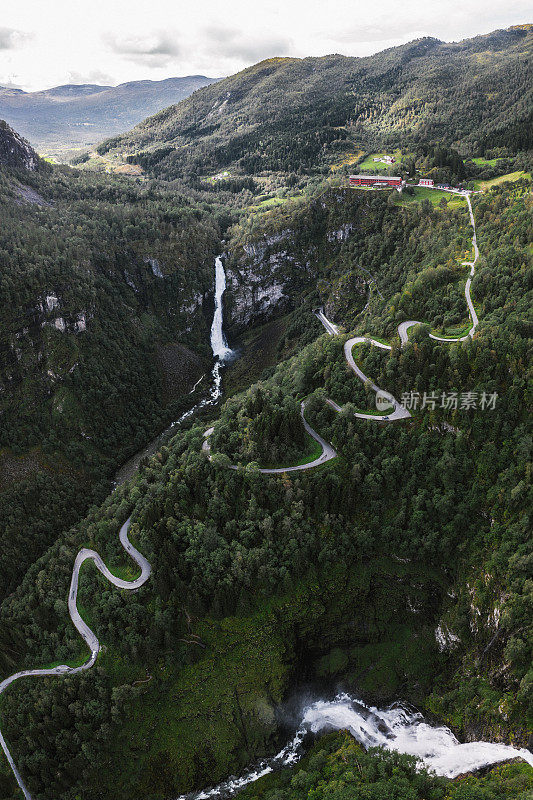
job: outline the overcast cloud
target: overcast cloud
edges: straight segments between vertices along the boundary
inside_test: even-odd
[[[39,0],[19,0],[3,4],[0,32],[0,85],[21,86],[30,91],[69,82],[113,84],[146,78],[157,80],[173,76],[196,74],[219,77],[233,73],[262,59],[277,56],[317,56],[335,52],[355,56],[363,56],[426,35],[453,41],[517,24],[532,22],[530,0],[410,0],[272,0],[253,3],[248,0],[109,0],[57,0],[50,4]]]
[[[113,34],[104,34],[102,38],[112,52],[127,59],[138,65],[145,66],[151,69],[161,69],[174,62],[181,55],[181,49],[178,43],[177,35],[166,32],[159,32],[155,31],[148,34],[117,36]]]
[[[259,32],[247,33],[236,27],[227,27],[223,25],[209,25],[200,32],[205,48],[211,56],[220,57],[224,59],[240,59],[244,64],[248,65],[273,56],[286,56],[294,53],[294,45],[291,39],[280,32],[276,34],[266,35]]]
[[[31,34],[30,34],[10,28],[0,27],[0,50],[10,50],[22,46],[27,40],[31,38]]]

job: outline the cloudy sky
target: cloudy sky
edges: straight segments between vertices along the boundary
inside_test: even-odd
[[[266,57],[320,55],[334,52],[362,56],[427,34],[450,42],[514,24],[533,22],[529,0],[367,0],[182,0],[4,0],[0,22],[0,84],[35,90],[66,83],[99,83],[114,84],[144,78],[156,80],[172,76],[196,74],[218,77],[233,73]]]

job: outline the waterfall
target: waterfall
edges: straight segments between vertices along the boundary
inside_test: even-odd
[[[507,760],[520,757],[533,766],[533,754],[525,749],[517,749],[507,745],[480,741],[461,744],[449,728],[442,726],[434,727],[425,722],[421,714],[400,704],[395,704],[387,709],[376,709],[342,692],[332,700],[321,700],[313,702],[302,709],[297,729],[292,740],[274,757],[263,761],[251,768],[239,778],[232,777],[213,788],[180,796],[177,800],[224,800],[233,796],[246,785],[275,770],[296,764],[303,753],[302,745],[306,735],[335,730],[348,730],[356,740],[366,748],[379,746],[419,758],[422,766],[441,776],[450,778]]]
[[[215,304],[214,314],[211,329],[211,347],[214,355],[219,361],[223,362],[233,353],[229,347],[223,329],[223,295],[226,288],[226,276],[221,258],[217,257],[215,261],[215,296],[214,300]]]
[[[222,394],[222,376],[221,369],[223,365],[234,353],[228,345],[223,329],[223,296],[226,286],[226,277],[221,258],[217,257],[215,261],[215,305],[210,337],[211,346],[215,361],[211,373],[212,380],[208,395],[186,411],[177,419],[170,424],[167,429],[141,450],[129,459],[117,472],[115,476],[115,488],[135,474],[142,459],[153,455],[173,430],[195,414],[198,410],[217,403]],[[202,379],[193,386],[193,391]]]
[[[222,379],[221,366],[233,356],[234,352],[228,345],[223,328],[223,295],[226,288],[226,277],[221,257],[217,256],[215,260],[215,280],[214,313],[211,327],[210,338],[211,347],[215,360],[212,370],[212,384],[210,390],[209,397],[205,398],[185,413],[171,425],[171,428],[179,425],[201,408],[215,404],[222,395],[221,383]]]

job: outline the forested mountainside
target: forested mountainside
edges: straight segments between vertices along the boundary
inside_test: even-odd
[[[288,202],[266,214],[253,216],[243,215],[242,220],[229,231],[228,286],[226,301],[228,324],[237,332],[244,330],[249,323],[267,320],[293,308],[304,293],[307,313],[317,306],[324,306],[328,315],[343,322],[350,329],[367,302],[395,296],[402,288],[409,291],[399,302],[399,312],[405,315],[417,313],[432,320],[435,327],[444,329],[462,322],[466,314],[464,300],[456,290],[455,283],[463,271],[460,262],[470,251],[470,231],[465,203],[451,196],[446,208],[417,204],[412,208],[401,204],[398,194],[387,195],[337,188],[310,200]],[[418,276],[422,265],[425,269],[424,277]],[[377,314],[379,305],[373,302]]]
[[[273,58],[201,90],[185,100],[145,121],[128,133],[109,140],[98,147],[100,153],[120,159],[125,152],[129,161],[139,165],[149,174],[170,179],[210,174],[229,168],[248,175],[269,171],[289,173],[327,170],[333,164],[355,162],[361,150],[442,142],[459,150],[462,155],[481,155],[496,147],[507,148],[513,153],[531,148],[531,55],[533,28],[527,24],[451,44],[427,37],[365,58],[350,58],[338,55],[315,58]]]
[[[0,87],[0,118],[4,119],[40,150],[56,152],[70,148],[81,147],[96,143],[109,136],[126,131],[146,117],[182,100],[196,90],[213,82],[213,79],[202,76],[189,76],[158,81],[133,81],[116,86],[80,85],[67,85],[36,92],[25,92],[19,89]]]
[[[307,680],[338,684],[382,703],[401,698],[446,722],[462,737],[527,744],[531,710],[528,465],[530,456],[527,416],[531,286],[531,182],[524,179],[472,198],[480,252],[471,292],[481,322],[472,340],[456,343],[432,341],[427,330],[458,334],[468,323],[463,291],[472,242],[464,198],[436,207],[427,202],[397,202],[393,195],[332,189],[315,200],[266,212],[252,229],[244,219],[228,233],[231,314],[235,328],[274,316],[282,327],[275,367],[250,389],[229,399],[213,422],[212,459],[202,449],[205,422],[180,433],[126,484],[58,540],[31,568],[0,609],[2,673],[54,663],[82,664],[87,653],[66,612],[73,560],[82,545],[95,548],[116,575],[130,579],[138,574],[119,542],[118,529],[132,512],[131,537],[154,571],[138,592],[118,592],[92,566],[82,568],[78,607],[105,647],[91,671],[58,679],[18,680],[1,698],[2,731],[33,796],[57,800],[142,797],[155,800],[214,783],[276,748],[283,736],[275,711],[295,686]],[[280,773],[279,784],[250,787],[242,797],[288,800],[386,797],[393,780],[396,797],[471,800],[528,796],[532,778],[521,766],[458,785],[415,773],[409,758],[361,753],[343,736],[325,742],[295,774]],[[354,418],[354,409],[369,410],[374,398],[347,368],[343,356],[344,335],[328,338],[311,312],[320,302],[346,330],[391,342],[390,354],[359,344],[356,357],[366,374],[393,393],[497,395],[492,407],[418,404],[403,422],[385,426]],[[308,395],[307,419],[336,449],[338,456],[317,469],[273,476],[261,475],[256,466],[284,465],[310,453],[297,406]],[[411,331],[409,344],[400,349],[395,326],[411,317],[426,323]],[[271,296],[264,304],[245,290],[256,274]],[[15,796],[14,780],[3,762],[0,783],[6,797]],[[339,414],[323,401],[326,396],[344,406]],[[268,263],[279,286],[273,292]]]
[[[59,531],[70,526],[96,497],[106,496],[113,470],[179,413],[192,386],[211,364],[208,337],[210,322],[202,310],[211,303],[213,262],[220,234],[213,218],[173,192],[47,166],[10,128],[0,128],[0,473],[0,531],[1,597],[13,589],[27,567],[53,542]]]

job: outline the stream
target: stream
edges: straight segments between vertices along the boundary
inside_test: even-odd
[[[369,706],[346,693],[340,693],[332,699],[319,699],[300,703],[299,712],[292,715],[292,738],[276,755],[251,767],[240,777],[231,776],[218,786],[180,796],[177,800],[225,800],[234,796],[244,787],[271,772],[297,763],[304,753],[306,737],[334,730],[346,730],[366,748],[377,746],[417,757],[423,766],[444,777],[451,778],[518,757],[533,766],[533,754],[525,749],[517,749],[507,745],[480,741],[461,744],[448,727],[429,725],[419,712],[398,702],[384,709]],[[8,677],[0,685],[0,694],[18,678],[73,674],[92,667],[100,651],[100,642],[80,615],[77,605],[78,578],[81,565],[89,558],[113,585],[123,589],[138,589],[151,575],[151,565],[128,539],[129,518],[120,529],[120,542],[128,554],[141,568],[141,576],[131,581],[116,577],[110,572],[97,552],[83,548],[78,554],[74,565],[68,602],[69,614],[74,625],[91,650],[91,657],[84,664],[74,667],[63,664],[47,668],[22,671]],[[226,286],[226,277],[221,257],[215,259],[215,283],[214,314],[210,334],[210,341],[214,359],[209,394],[185,412],[161,434],[132,458],[116,474],[116,485],[121,484],[135,472],[142,459],[155,453],[170,432],[202,408],[215,404],[221,396],[222,366],[234,356],[223,331],[223,297]],[[0,743],[24,796],[31,799],[0,731]],[[472,320],[472,328],[466,336],[446,341],[461,341],[473,335],[478,322],[471,300],[467,281],[465,293]],[[358,337],[346,342],[350,355],[349,363],[359,376],[366,380],[351,358],[351,346],[368,338]],[[420,323],[408,320],[398,327],[401,343],[407,340],[407,328]],[[471,280],[478,254],[475,238],[475,227],[470,201],[467,197],[474,234],[475,261],[469,263]],[[320,311],[318,315],[330,335],[336,335],[338,330]],[[368,340],[377,346],[389,348],[376,340]],[[198,381],[189,393],[195,391]],[[355,414],[364,418],[368,415]]]
[[[221,396],[222,365],[234,356],[234,352],[229,346],[223,328],[223,295],[226,288],[226,278],[222,260],[219,255],[215,260],[215,280],[214,313],[210,333],[210,343],[215,361],[211,371],[211,386],[209,390],[209,394],[174,421],[161,433],[144,447],[127,460],[117,471],[114,479],[115,487],[124,483],[136,473],[142,460],[153,456],[167,440],[170,434],[186,420],[193,416],[196,412],[205,407],[216,404]],[[192,394],[200,381],[198,381],[190,392]]]
[[[292,723],[294,734],[288,743],[275,755],[252,766],[240,777],[231,776],[215,787],[182,795],[176,800],[225,800],[234,796],[243,788],[266,774],[297,763],[305,751],[304,743],[307,737],[333,730],[347,730],[366,748],[379,746],[419,758],[422,765],[441,776],[451,778],[520,756],[533,767],[533,755],[527,750],[496,743],[480,742],[460,743],[449,728],[442,726],[433,726],[426,722],[420,713],[398,702],[384,709],[368,706],[360,700],[343,692],[332,699],[318,699],[302,704]],[[223,297],[226,286],[226,278],[222,259],[218,256],[215,261],[215,280],[214,313],[210,334],[210,343],[214,358],[209,394],[174,421],[166,430],[127,462],[116,474],[117,486],[132,476],[144,457],[153,455],[174,429],[202,408],[216,403],[221,396],[222,366],[235,355],[228,344],[223,328]],[[323,320],[329,333],[338,332],[328,329],[329,321]]]
[[[215,787],[179,796],[178,800],[225,800],[234,796],[245,786],[274,771],[296,764],[305,752],[303,744],[306,736],[337,730],[348,730],[356,740],[366,748],[382,746],[386,749],[418,757],[425,768],[432,770],[439,776],[450,778],[508,760],[520,757],[533,766],[533,754],[525,749],[517,749],[507,745],[480,741],[476,742],[460,743],[448,727],[429,725],[420,713],[399,702],[383,710],[370,706],[344,692],[330,700],[318,700],[302,706],[294,735],[280,752],[250,768],[240,777],[231,777]]]

